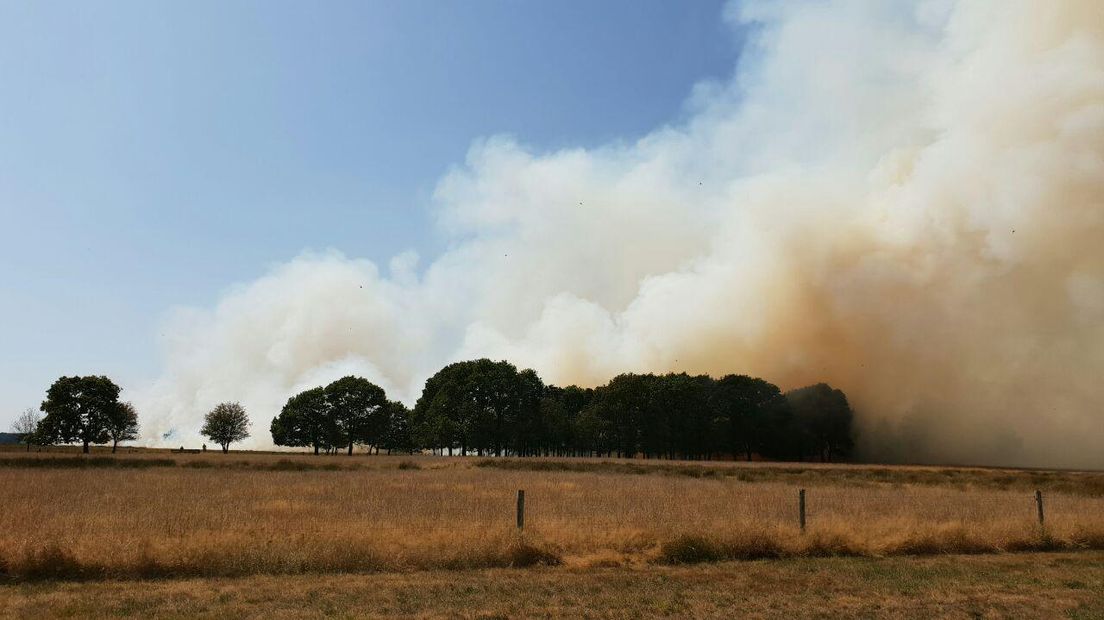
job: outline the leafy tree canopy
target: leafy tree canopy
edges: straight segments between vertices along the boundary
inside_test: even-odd
[[[366,379],[353,376],[347,376],[333,382],[324,388],[327,410],[326,414],[330,419],[329,427],[333,433],[330,444],[336,446],[346,446],[351,455],[354,443],[369,444],[378,446],[385,437],[390,416],[387,399],[384,390]]]
[[[119,402],[108,421],[108,434],[113,443],[111,452],[115,453],[119,442],[137,439],[139,435],[139,424],[136,409],[130,402]]]
[[[853,412],[844,393],[824,383],[820,383],[786,392],[786,398],[793,413],[796,426],[795,435],[802,458],[809,449],[824,462],[849,456],[854,446],[854,441],[851,430],[853,417]]]
[[[82,443],[84,453],[89,452],[89,445],[106,443],[109,438],[112,421],[119,413],[118,397],[121,389],[106,376],[60,377],[47,391],[47,398],[41,405],[41,410],[46,414],[40,425],[39,434],[43,442]]]
[[[451,449],[458,446],[464,454],[470,449],[498,454],[509,447],[517,451],[526,439],[516,433],[519,420],[538,414],[540,401],[544,391],[544,385],[533,370],[518,371],[516,367],[506,361],[494,362],[487,358],[450,364],[428,379],[414,410],[414,420],[420,436],[434,445]]]
[[[318,387],[304,391],[289,398],[278,416],[273,420],[270,429],[274,443],[279,446],[312,446],[316,455],[322,449],[332,446],[332,439],[338,434],[330,417],[325,388]]]
[[[228,452],[229,445],[249,437],[250,422],[245,410],[239,403],[235,402],[221,403],[205,415],[205,424],[201,430],[202,434],[221,446],[224,453]]]

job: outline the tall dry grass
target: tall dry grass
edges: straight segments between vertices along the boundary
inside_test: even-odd
[[[49,468],[0,467],[5,508],[0,513],[0,571],[17,578],[273,574],[509,566],[541,564],[603,565],[816,555],[886,555],[1089,548],[1104,548],[1104,498],[1090,493],[1047,492],[1047,528],[1038,527],[1031,492],[966,485],[902,484],[877,482],[808,484],[808,530],[802,534],[797,525],[797,486],[778,481],[746,482],[734,476],[628,475],[598,471],[535,471],[471,467],[440,459],[381,459],[375,468],[300,471],[250,467]],[[526,489],[526,530],[520,537],[514,526],[514,493]]]

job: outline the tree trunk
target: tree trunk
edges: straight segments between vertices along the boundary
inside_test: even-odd
[[[86,454],[90,453],[89,446],[89,442],[84,440],[83,444],[83,448],[82,452]]]
[[[112,454],[115,454],[116,452],[118,441],[117,439],[113,441],[112,452]]]
[[[351,456],[353,452],[353,443],[351,440],[348,446],[348,450],[347,454]]]
[[[222,450],[224,454],[228,453],[228,448],[229,444],[228,443],[224,443],[223,445],[222,443]]]
[[[314,454],[317,455],[319,454],[319,446],[316,442],[316,444],[314,444]]]

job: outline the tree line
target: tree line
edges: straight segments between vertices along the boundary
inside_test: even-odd
[[[725,457],[831,461],[849,458],[853,448],[852,411],[844,393],[823,383],[785,392],[763,379],[731,374],[717,379],[704,375],[675,374],[623,374],[596,388],[546,385],[532,369],[519,370],[510,362],[481,359],[450,364],[428,379],[413,410],[387,399],[383,389],[359,377],[345,377],[327,386],[314,388],[292,396],[270,427],[275,445],[313,447],[316,453],[344,448],[351,454],[354,443],[391,451],[429,450],[441,454],[513,456],[608,456],[681,459],[708,459]]]
[[[387,453],[427,450],[437,454],[535,456],[607,456],[679,459],[752,458],[835,461],[848,458],[853,448],[852,411],[844,393],[823,383],[785,392],[763,379],[733,374],[718,378],[683,373],[618,375],[606,384],[595,388],[546,385],[532,369],[519,370],[509,362],[480,359],[449,364],[428,379],[413,410],[387,396],[382,388],[363,378],[351,376],[292,395],[268,427],[274,444],[281,446],[312,448],[315,454],[343,451],[351,455],[356,444]],[[18,419],[15,427],[27,443],[80,443],[86,453],[89,445],[123,441],[138,438],[138,422],[134,407],[118,400],[119,388],[106,377],[62,377],[51,386],[40,409],[47,415],[40,419],[32,409]],[[228,451],[229,445],[249,437],[249,418],[239,403],[221,403],[206,414],[201,433]]]

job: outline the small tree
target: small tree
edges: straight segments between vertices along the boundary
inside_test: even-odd
[[[109,435],[113,442],[112,453],[116,453],[118,442],[137,439],[139,435],[139,427],[136,410],[130,402],[120,402],[112,413],[107,423]]]
[[[32,408],[27,408],[24,412],[17,417],[12,427],[14,432],[20,436],[20,441],[26,444],[28,452],[32,443],[36,441],[36,434],[41,418],[39,412]]]
[[[241,441],[249,436],[250,421],[243,407],[237,402],[231,403],[222,403],[206,414],[204,426],[201,430],[202,434],[221,446],[224,453],[228,453],[228,448],[231,443]]]

